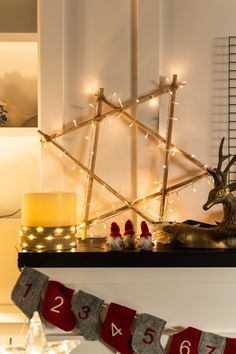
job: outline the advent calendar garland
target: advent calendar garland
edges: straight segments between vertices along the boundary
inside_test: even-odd
[[[202,331],[193,327],[189,327],[171,336],[165,351],[160,340],[165,327],[166,321],[150,314],[136,314],[136,310],[114,303],[109,305],[104,305],[104,300],[81,290],[74,294],[75,290],[69,288],[57,281],[51,280],[44,274],[26,266],[21,273],[12,291],[12,300],[28,318],[32,318],[34,311],[39,311],[45,320],[54,325],[66,331],[71,331],[75,335],[83,335],[86,340],[100,340],[117,351],[122,354],[162,354],[166,353],[171,354],[232,354],[236,352],[236,338],[228,338],[212,333]],[[104,321],[101,320],[101,313],[107,308]]]

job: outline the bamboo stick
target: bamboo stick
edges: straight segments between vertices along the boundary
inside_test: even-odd
[[[49,134],[50,139],[54,139],[54,138],[62,136],[68,133],[81,128],[87,125],[97,121],[100,121],[109,116],[130,108],[135,105],[138,105],[146,102],[152,99],[160,96],[169,92],[169,85],[163,87],[153,91],[146,95],[142,96],[135,100],[132,100],[128,102],[124,103],[122,107],[114,105],[113,110],[107,112],[100,115],[95,118],[92,118],[85,121],[81,123],[77,123],[77,120],[76,122],[76,127],[75,125],[67,127],[66,127],[60,131],[57,132],[50,135]],[[107,104],[105,96],[103,97],[103,101]],[[78,120],[81,120],[81,118],[79,119],[78,117]]]
[[[102,179],[98,176],[82,163],[77,159],[75,158],[65,149],[57,142],[53,139],[49,139],[50,143],[60,151],[69,159],[79,166],[79,167],[85,171],[95,180],[115,196],[131,209],[135,211],[142,217],[146,220],[150,222],[151,219],[134,206],[132,206],[130,202],[112,187]],[[45,134],[40,130],[38,130],[39,134],[41,134],[46,141],[50,137],[46,134]]]
[[[166,137],[165,152],[165,157],[163,169],[163,173],[162,194],[162,198],[160,208],[160,221],[163,221],[165,209],[167,191],[168,175],[169,169],[169,165],[170,149],[172,136],[173,126],[174,110],[175,106],[176,92],[177,75],[173,75],[173,80],[171,86],[171,90],[169,96],[169,115],[167,123]]]
[[[123,206],[119,208],[116,208],[118,209],[103,214],[98,217],[95,217],[88,220],[89,225],[106,220],[112,217],[114,217],[128,210],[130,206]],[[196,176],[186,179],[186,180],[176,184],[167,188],[167,194],[168,194],[183,187],[196,182],[200,179],[208,175],[208,174],[209,173],[205,172]],[[162,195],[162,190],[159,191],[149,195],[144,198],[142,198],[135,200],[132,204],[132,205],[139,206],[148,202],[149,201],[159,197]],[[155,222],[158,220],[152,219],[151,218],[151,222]]]
[[[83,215],[83,219],[84,226],[82,235],[82,239],[85,239],[87,236],[87,221],[89,216],[90,206],[92,194],[93,183],[94,179],[90,174],[86,190],[85,203]],[[94,136],[92,146],[92,154],[89,166],[91,172],[95,173],[95,168],[97,155],[98,141],[99,137],[100,123],[98,120],[95,124],[94,131]],[[104,95],[104,89],[100,88],[96,98],[96,107],[95,118],[101,115],[102,109],[103,100],[102,98]]]

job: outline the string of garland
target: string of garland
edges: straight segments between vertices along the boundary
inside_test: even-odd
[[[113,302],[107,305],[104,300],[96,296],[80,290],[77,292],[73,289],[67,287],[58,281],[50,280],[47,275],[26,266],[21,273],[12,291],[12,299],[15,304],[28,318],[32,317],[35,311],[40,310],[45,321],[67,332],[71,332],[75,335],[83,335],[86,340],[94,341],[97,340],[104,342],[112,349],[124,354],[130,354],[134,353],[141,354],[188,354],[192,353],[207,354],[231,354],[236,352],[236,338],[228,338],[192,327],[186,328],[176,333],[169,328],[164,328],[166,324],[165,320],[150,314],[144,313],[138,314],[135,310]],[[161,336],[165,333],[171,334],[165,350],[161,343]]]

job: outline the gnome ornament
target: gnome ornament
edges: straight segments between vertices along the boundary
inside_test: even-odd
[[[141,224],[141,231],[142,231],[140,235],[139,246],[142,250],[151,251],[152,249],[152,235],[149,230],[147,223],[144,221],[142,221]]]
[[[132,221],[128,219],[125,224],[124,241],[124,247],[127,249],[135,249],[136,243],[135,232],[133,226]]]
[[[121,251],[122,249],[123,244],[123,240],[121,236],[120,229],[119,225],[115,222],[112,222],[111,227],[110,237],[109,235],[107,239],[107,244],[110,249],[110,250],[117,251]]]

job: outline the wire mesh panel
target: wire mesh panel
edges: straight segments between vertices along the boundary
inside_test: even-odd
[[[236,36],[230,36],[228,43],[228,153],[233,155],[236,154]],[[229,176],[228,177],[230,183],[236,181],[236,164],[234,163],[229,172]]]

